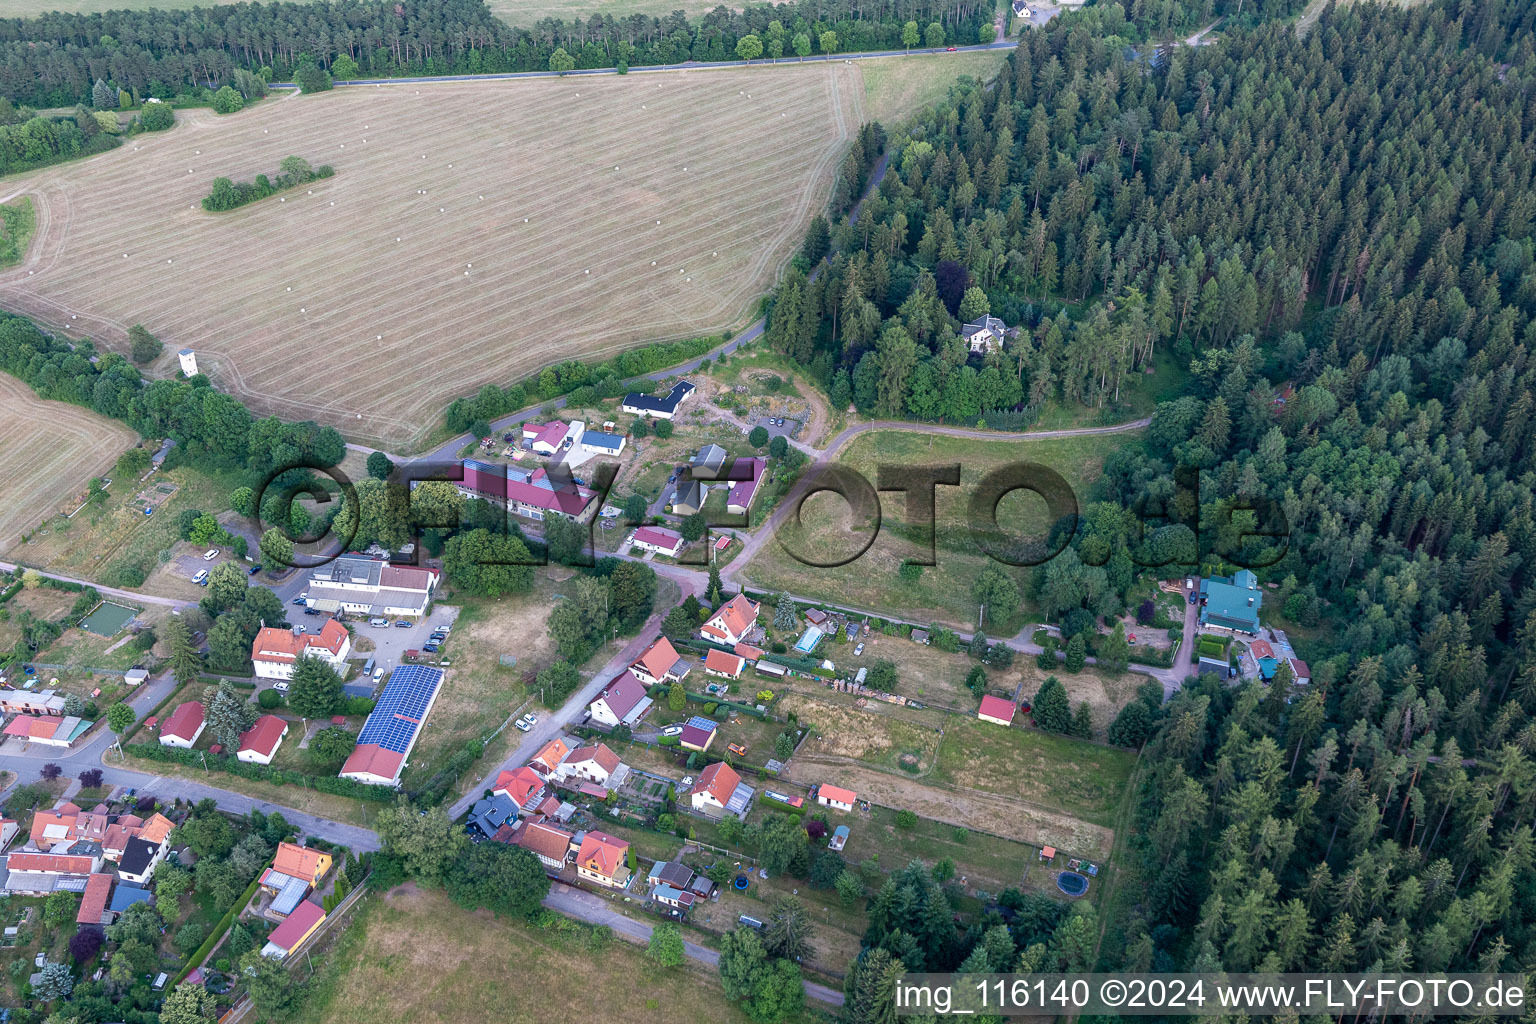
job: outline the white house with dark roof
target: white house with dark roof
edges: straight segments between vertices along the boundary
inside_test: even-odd
[[[961,335],[972,353],[984,353],[1001,349],[1008,329],[1005,322],[996,317],[986,315],[976,322],[963,325]]]
[[[600,456],[616,457],[621,454],[626,444],[626,438],[621,435],[599,431],[587,431],[582,435],[580,446],[588,454]]]
[[[625,394],[621,407],[624,412],[637,415],[669,420],[673,419],[682,403],[692,396],[697,388],[686,380],[679,380],[667,395],[663,396],[635,393]]]
[[[611,728],[621,725],[632,726],[648,712],[653,703],[646,691],[646,685],[631,671],[627,670],[615,676],[589,705],[592,721]]]

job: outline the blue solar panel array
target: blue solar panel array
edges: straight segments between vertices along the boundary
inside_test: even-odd
[[[403,754],[408,750],[442,681],[443,673],[438,669],[416,665],[404,665],[395,669],[357,738],[358,745],[375,744],[384,749]]]
[[[685,725],[706,731],[713,731],[716,727],[716,723],[711,719],[700,716],[691,716]]]

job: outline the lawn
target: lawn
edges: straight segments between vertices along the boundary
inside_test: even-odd
[[[939,751],[935,779],[949,784],[1000,794],[1016,794],[1023,799],[1075,815],[1105,828],[1112,825],[1125,793],[1137,755],[1126,751],[1024,727],[1004,728],[977,720],[955,717],[948,726]]]
[[[85,508],[73,520],[53,519],[46,529],[36,531],[28,542],[12,547],[10,555],[46,569],[117,585],[117,573],[125,566],[134,566],[149,575],[168,559],[180,541],[177,521],[182,510],[192,508],[214,513],[228,508],[228,494],[243,481],[235,474],[214,474],[183,467],[156,473],[146,481],[113,479],[106,503]],[[143,508],[152,503],[155,510],[153,516],[143,516]],[[193,595],[203,592],[192,587]]]
[[[925,569],[917,582],[903,582],[895,575],[903,559],[927,556],[919,534],[905,523],[904,500],[897,494],[883,496],[881,529],[868,550],[849,563],[833,567],[807,565],[784,548],[787,542],[809,561],[832,562],[852,557],[869,539],[869,522],[853,523],[847,503],[836,494],[822,493],[809,498],[800,509],[806,528],[802,541],[785,532],[765,545],[744,572],[755,586],[920,621],[939,621],[966,630],[974,628],[978,606],[969,589],[983,568],[999,564],[977,549],[966,525],[971,491],[988,472],[1013,462],[1031,461],[1044,464],[1062,475],[1082,508],[1107,456],[1119,448],[1140,443],[1137,434],[1080,435],[1065,438],[985,441],[915,430],[874,430],[850,441],[836,460],[874,483],[878,466],[960,465],[961,486],[937,488],[936,565]],[[1044,501],[1029,492],[1017,491],[1004,498],[997,509],[998,522],[1018,536],[1042,536],[1048,524]],[[1011,635],[1027,621],[1031,610],[1027,607],[1001,624],[987,622],[989,635]],[[1004,567],[1023,585],[1028,570]]]
[[[845,761],[855,761],[895,772],[900,771],[919,776],[931,771],[936,763],[942,733],[933,727],[909,720],[900,709],[875,703],[867,710],[796,692],[781,700],[780,711],[797,713],[802,722],[812,725],[815,730],[802,744],[791,764],[798,765],[810,761],[831,765]]]
[[[896,826],[896,812],[890,808],[875,806],[869,814],[829,812],[829,822],[832,827],[845,824],[850,827],[850,837],[843,853],[849,864],[859,864],[876,855],[881,870],[888,872],[898,870],[914,859],[931,865],[944,858],[952,860],[957,868],[956,879],[968,888],[996,893],[1007,887],[1019,884],[1025,866],[1037,856],[1037,847],[920,817],[911,829]]]
[[[12,271],[0,283],[8,307],[125,352],[127,327],[138,321],[168,344],[151,373],[171,373],[177,348],[193,347],[206,374],[258,414],[328,422],[355,439],[402,451],[420,445],[440,425],[443,406],[487,383],[506,384],[562,359],[603,359],[643,341],[710,335],[745,322],[800,243],[806,222],[824,205],[848,142],[862,121],[863,87],[852,64],[807,67],[354,88],[262,104],[234,119],[188,109],[173,132],[136,139],[101,157],[17,179],[39,208],[36,274]],[[216,176],[248,181],[290,155],[335,167],[335,177],[238,211],[210,215],[198,206]],[[174,274],[183,286],[147,293],[138,284],[155,274]],[[331,373],[293,374],[323,348]]]
[[[959,76],[968,76],[983,82],[990,80],[1007,59],[1008,49],[909,55],[899,59],[862,61],[859,65],[865,88],[866,106],[871,120],[881,121],[888,131],[926,107],[944,99]]]
[[[374,1024],[382,1020],[403,1020],[418,1024],[480,1024],[485,1021],[585,1024],[593,1020],[621,1020],[628,1024],[693,1024],[700,1020],[745,1024],[745,1014],[725,999],[713,972],[694,964],[672,970],[656,970],[639,950],[614,936],[600,952],[589,949],[588,930],[578,926],[542,928],[457,908],[443,894],[407,887],[370,898],[330,952],[305,1009],[309,1024]]]
[[[56,529],[74,521],[62,519],[57,513],[75,511],[91,478],[106,474],[120,454],[136,441],[137,435],[124,425],[74,405],[39,399],[30,388],[8,374],[0,374],[0,467],[0,551],[15,557],[32,558],[20,538],[45,523]],[[90,516],[95,510],[82,511],[76,518]]]

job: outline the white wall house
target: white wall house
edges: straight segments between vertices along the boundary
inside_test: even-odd
[[[298,634],[289,629],[265,627],[260,630],[252,645],[252,661],[258,678],[288,680],[292,678],[298,659],[306,657],[322,660],[340,673],[344,674],[346,659],[351,649],[351,639],[346,629],[334,619],[328,619],[315,634]]]

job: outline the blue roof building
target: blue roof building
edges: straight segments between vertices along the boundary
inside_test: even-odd
[[[1262,602],[1262,593],[1258,587],[1256,576],[1248,570],[1240,570],[1231,577],[1209,577],[1201,581],[1200,590],[1201,609],[1199,619],[1201,625],[1255,634],[1259,632],[1259,612]]]

